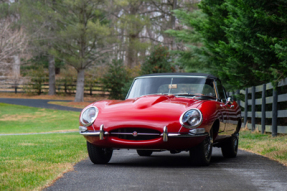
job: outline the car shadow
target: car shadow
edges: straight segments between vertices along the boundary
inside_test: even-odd
[[[109,166],[126,167],[146,167],[169,168],[184,168],[188,167],[195,168],[204,168],[204,166],[198,166],[191,163],[189,153],[187,152],[183,152],[179,154],[171,154],[167,152],[162,152],[164,153],[156,153],[150,156],[146,157],[139,156],[135,155],[132,156],[134,157],[125,156],[117,157],[117,159],[115,160],[111,160],[109,164],[105,164]],[[220,154],[216,153],[212,155],[211,162],[208,168],[213,167],[218,167],[222,165],[223,165],[228,168],[228,166],[232,167],[242,159],[242,156],[238,156],[237,158],[224,158],[220,152]]]

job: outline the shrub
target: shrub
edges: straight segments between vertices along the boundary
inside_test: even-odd
[[[131,78],[130,78],[126,69],[123,64],[123,61],[121,60],[114,60],[108,65],[108,69],[107,73],[105,73],[101,79],[102,84],[103,82],[104,90],[106,91],[110,91],[109,98],[112,99],[124,99],[125,97],[125,92],[123,91],[126,83],[130,82]]]
[[[141,73],[142,75],[146,74],[157,73],[164,73],[175,72],[175,68],[171,65],[171,57],[169,53],[168,47],[162,46],[160,45],[156,47],[155,48],[151,53],[150,56],[147,57],[145,61],[142,65],[141,69]]]

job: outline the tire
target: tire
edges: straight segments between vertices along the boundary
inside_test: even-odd
[[[138,155],[141,156],[151,156],[151,155],[153,151],[147,150],[137,150]]]
[[[237,137],[235,136],[233,136],[227,140],[221,148],[223,156],[226,158],[235,158],[237,156],[238,146],[239,141]]]
[[[200,144],[195,147],[191,148],[189,152],[190,152],[191,162],[193,165],[202,166],[207,166],[210,164],[212,152],[213,141],[212,134],[208,136],[204,139],[204,141],[200,143]],[[211,131],[212,133],[212,130]]]
[[[87,148],[90,160],[95,164],[105,164],[109,162],[112,156],[113,151],[112,149],[104,148],[97,147],[88,142],[87,143]]]

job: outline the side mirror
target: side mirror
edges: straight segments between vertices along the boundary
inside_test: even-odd
[[[234,103],[233,102],[233,101],[232,97],[228,97],[226,101],[226,105]]]

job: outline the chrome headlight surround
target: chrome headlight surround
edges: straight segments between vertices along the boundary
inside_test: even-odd
[[[185,111],[183,114],[182,114],[179,121],[182,126],[189,129],[193,129],[201,125],[203,117],[202,118],[202,114],[200,110],[196,108]]]
[[[83,126],[90,126],[94,122],[97,117],[99,112],[98,108],[94,106],[89,106],[91,107],[88,107],[84,110],[82,112],[80,118],[80,122],[81,122]]]

